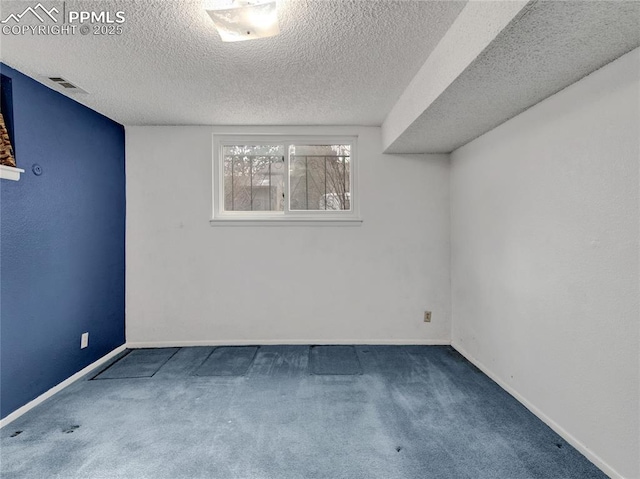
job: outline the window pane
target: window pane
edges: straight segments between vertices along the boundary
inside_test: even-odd
[[[290,160],[290,210],[350,210],[350,145],[291,145],[289,150]]]
[[[224,211],[284,211],[284,145],[228,145],[223,147],[224,179]]]

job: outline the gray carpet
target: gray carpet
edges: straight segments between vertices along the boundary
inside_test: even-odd
[[[362,373],[361,366],[354,346],[315,346],[310,348],[310,370],[312,374],[321,375],[353,375]]]
[[[107,369],[98,374],[94,379],[113,379],[136,378],[152,377],[178,350],[177,348],[164,348],[160,349],[144,349],[134,350],[125,355]]]
[[[219,354],[224,364],[217,371],[235,372],[236,376],[198,376],[194,374],[215,356],[216,348],[187,348],[157,352],[134,351],[100,374],[110,378],[116,373],[142,377],[89,381],[99,370],[61,392],[0,431],[1,478],[39,478],[90,479],[107,478],[308,479],[390,479],[397,478],[434,479],[607,478],[599,470],[526,409],[450,347],[392,346],[356,346],[353,350],[361,370],[353,368],[353,358],[343,349],[323,349],[317,359],[306,346],[261,346],[244,370],[248,351],[230,347]],[[312,375],[309,360],[321,359]],[[325,366],[330,373],[338,368],[342,375],[320,374]],[[161,355],[166,360],[153,370]]]
[[[255,356],[258,348],[254,346],[249,347],[222,347],[216,348],[200,367],[196,370],[195,375],[200,376],[244,376],[253,362]]]

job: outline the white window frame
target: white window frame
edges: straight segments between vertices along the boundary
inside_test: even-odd
[[[248,226],[271,225],[358,225],[362,223],[359,212],[358,168],[357,136],[255,135],[227,134],[213,134],[213,176],[212,187],[213,213],[210,222],[211,226],[238,225]],[[286,174],[284,184],[285,194],[284,211],[224,211],[224,184],[223,147],[238,144],[257,145],[272,144],[284,146],[285,158],[284,167]],[[289,145],[334,145],[332,144],[350,145],[350,210],[289,210],[290,192],[290,174]]]

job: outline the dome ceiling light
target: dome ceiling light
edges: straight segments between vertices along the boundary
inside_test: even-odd
[[[280,34],[278,21],[276,0],[222,0],[211,2],[212,4],[205,9],[213,21],[223,42],[232,42],[271,37]]]

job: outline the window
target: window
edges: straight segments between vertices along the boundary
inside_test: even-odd
[[[356,142],[354,138],[305,137],[289,138],[265,136],[257,137],[235,136],[214,136],[214,217],[211,223],[248,222],[268,223],[273,222],[317,222],[358,223],[356,189]]]
[[[223,210],[228,212],[251,211],[284,211],[284,198],[285,162],[284,147],[280,145],[255,145],[222,145],[222,151],[224,180],[223,184],[224,198]]]

